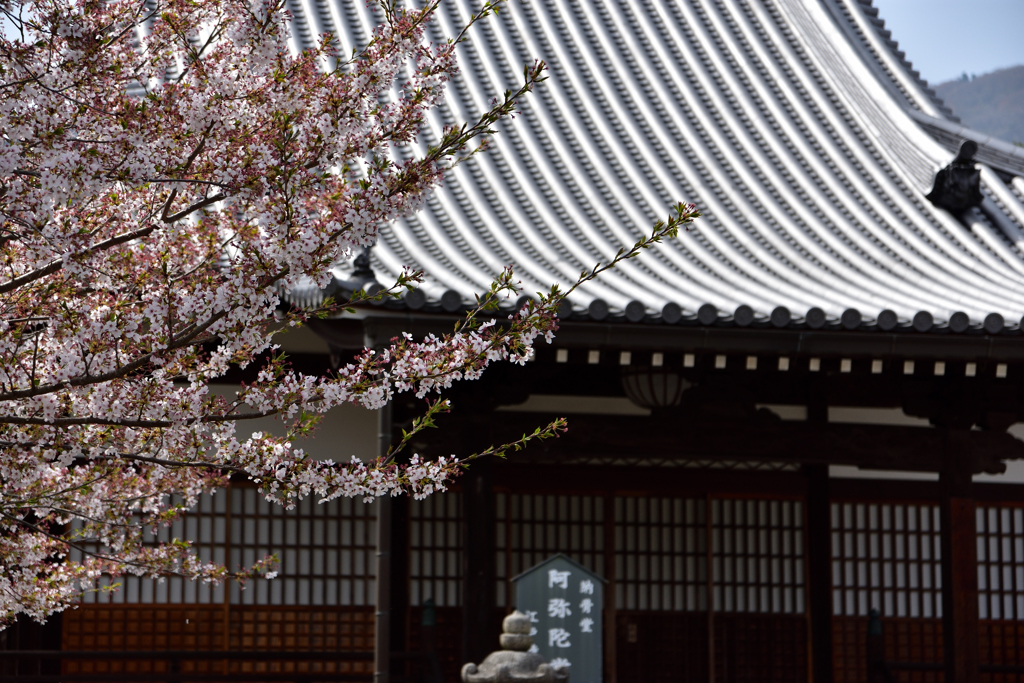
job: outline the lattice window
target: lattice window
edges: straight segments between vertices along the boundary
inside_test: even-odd
[[[497,601],[500,606],[512,599],[507,590],[507,580],[557,553],[563,553],[587,568],[604,575],[604,499],[598,496],[499,494],[496,499],[497,527],[496,545],[498,551],[496,560],[498,580]]]
[[[232,569],[250,565],[266,555],[276,554],[280,561],[277,579],[250,581],[244,591],[236,584],[230,584],[230,603],[251,605],[328,605],[349,606],[372,605],[374,600],[375,519],[376,507],[353,499],[338,499],[322,505],[311,499],[303,500],[291,511],[266,501],[256,489],[236,486],[200,498],[198,506],[170,527],[159,530],[155,536],[147,530],[146,541],[166,541],[176,537],[192,541],[202,559],[226,564]],[[224,604],[224,588],[172,577],[163,581],[125,577],[123,590],[113,593],[87,594],[84,602],[141,603]]]
[[[711,503],[712,519],[713,585],[714,611],[719,612],[735,612],[799,614],[805,612],[804,575],[803,505],[800,501],[782,500],[759,500],[713,499]]]
[[[977,544],[979,603],[979,615],[981,619],[1004,620],[1024,620],[1024,508],[1004,506],[980,507],[976,510],[977,526]]]
[[[248,566],[267,554],[276,554],[280,560],[279,577],[271,581],[254,581],[244,591],[236,584],[232,585],[231,602],[235,604],[282,605],[373,605],[374,599],[376,505],[363,503],[361,499],[340,498],[321,505],[311,498],[304,499],[290,512],[265,500],[256,489],[238,487],[231,491],[231,567]]]
[[[463,547],[462,510],[461,497],[458,493],[434,494],[421,501],[410,501],[410,557],[409,574],[410,604],[417,606],[430,597],[438,607],[453,607],[462,605]]]
[[[941,562],[939,508],[933,505],[855,503],[832,503],[833,608],[837,616],[866,616],[874,607],[885,617],[941,618]]]
[[[707,546],[706,499],[620,497],[615,499],[615,523],[616,603],[619,609],[648,610],[703,611],[707,609]]]
[[[228,492],[222,489],[211,495],[200,496],[196,510],[166,528],[160,528],[154,536],[151,529],[145,529],[143,537],[146,542],[165,542],[175,538],[191,540],[202,561],[212,561],[222,564],[226,563],[226,545]],[[160,581],[132,576],[126,576],[113,580],[102,576],[98,583],[99,587],[108,587],[113,583],[121,584],[121,589],[115,592],[87,593],[83,598],[84,603],[163,603],[220,604],[224,602],[224,585],[214,586],[181,578],[170,578]],[[73,551],[70,559],[82,560],[81,552]],[[90,550],[97,550],[96,546],[90,546]]]

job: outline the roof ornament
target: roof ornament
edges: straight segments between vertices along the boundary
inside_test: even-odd
[[[361,251],[356,257],[353,262],[354,268],[350,276],[350,280],[375,281],[375,275],[372,269],[371,262],[371,250],[374,245],[363,246]]]
[[[961,144],[957,157],[949,164],[937,172],[932,190],[926,197],[936,206],[957,213],[979,206],[983,199],[980,187],[980,171],[975,164],[974,157],[978,150],[978,144],[971,140],[966,140]]]
[[[353,262],[353,269],[348,278],[344,279],[335,279],[325,292],[332,295],[340,292],[345,299],[349,298],[356,292],[362,290],[371,296],[384,287],[379,283],[371,266],[371,250],[374,245],[364,246]]]

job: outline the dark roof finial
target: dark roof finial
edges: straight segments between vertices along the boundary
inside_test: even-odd
[[[936,173],[933,189],[926,197],[936,206],[958,213],[980,205],[983,199],[980,187],[980,170],[975,166],[974,157],[978,150],[978,145],[974,140],[963,140],[955,160]]]
[[[963,141],[959,149],[958,154],[953,163],[966,164],[972,164],[979,148],[978,144],[974,141],[969,139]]]
[[[353,270],[347,279],[335,279],[330,288],[330,295],[337,291],[341,292],[343,296],[348,297],[360,290],[364,290],[371,294],[371,288],[375,291],[380,288],[371,265],[371,250],[373,245],[363,247],[361,251],[353,261]]]
[[[350,276],[350,280],[365,280],[363,281],[375,280],[375,275],[371,266],[371,250],[374,245],[363,246],[361,251],[356,257],[353,262],[354,268]]]

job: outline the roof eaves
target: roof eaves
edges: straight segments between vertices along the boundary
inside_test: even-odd
[[[894,334],[916,334],[970,336],[1019,336],[1024,329],[1024,321],[1009,320],[997,312],[988,313],[983,320],[972,319],[961,311],[940,318],[928,311],[917,311],[911,318],[902,318],[889,309],[873,314],[864,314],[850,307],[839,316],[828,316],[821,308],[813,307],[803,314],[792,313],[784,306],[778,306],[768,315],[757,314],[750,306],[741,305],[733,312],[721,311],[711,304],[705,304],[696,312],[684,311],[671,302],[658,311],[633,300],[625,311],[610,311],[603,315],[592,315],[587,308],[566,306],[560,310],[560,320],[575,323],[613,325],[617,327],[638,326],[727,328],[749,328],[753,330],[786,330],[824,332],[828,331]],[[361,306],[371,317],[373,309],[387,315],[383,310],[440,316],[463,315],[471,310],[471,303],[461,298],[458,307],[435,299],[425,299],[420,290],[416,290],[416,304],[411,306],[409,296]],[[498,311],[482,314],[503,317],[513,314],[523,302],[509,302],[499,305]]]

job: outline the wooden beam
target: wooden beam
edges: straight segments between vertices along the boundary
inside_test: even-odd
[[[1024,361],[1024,347],[1015,336],[1001,335],[922,334],[910,332],[869,332],[857,331],[723,327],[691,325],[656,325],[562,321],[557,336],[557,345],[590,349],[670,352],[675,351],[802,356],[846,356],[878,358],[924,358],[942,360],[981,360]],[[327,321],[316,332],[337,342],[358,337],[358,332],[348,329],[361,323],[365,336],[385,340],[409,331],[414,337],[449,332],[460,316],[389,311],[357,321],[351,318]],[[341,328],[336,333],[322,329],[332,326]]]
[[[797,498],[805,495],[807,479],[800,472],[750,471],[726,469],[697,469],[678,467],[583,466],[550,464],[538,465],[535,460],[523,459],[520,453],[495,463],[495,482],[502,490],[525,493],[541,493],[561,495],[591,495],[598,494],[631,495],[654,495],[684,497],[702,497],[709,491],[716,493],[742,494],[757,497],[769,492],[772,496]]]
[[[577,415],[570,418],[568,434],[531,446],[526,457],[573,457],[627,459],[631,457],[849,465],[870,469],[935,472],[945,469],[942,454],[953,430],[942,428],[800,422],[765,419],[714,420],[706,416],[681,414],[674,419],[637,417]],[[553,416],[528,413],[488,413],[476,415],[452,415],[439,420],[439,426],[472,436],[466,446],[476,449],[493,443],[512,441]],[[961,432],[959,459],[973,473],[1001,473],[1006,470],[1002,460],[1024,459],[1024,443],[1005,432],[975,430]]]

